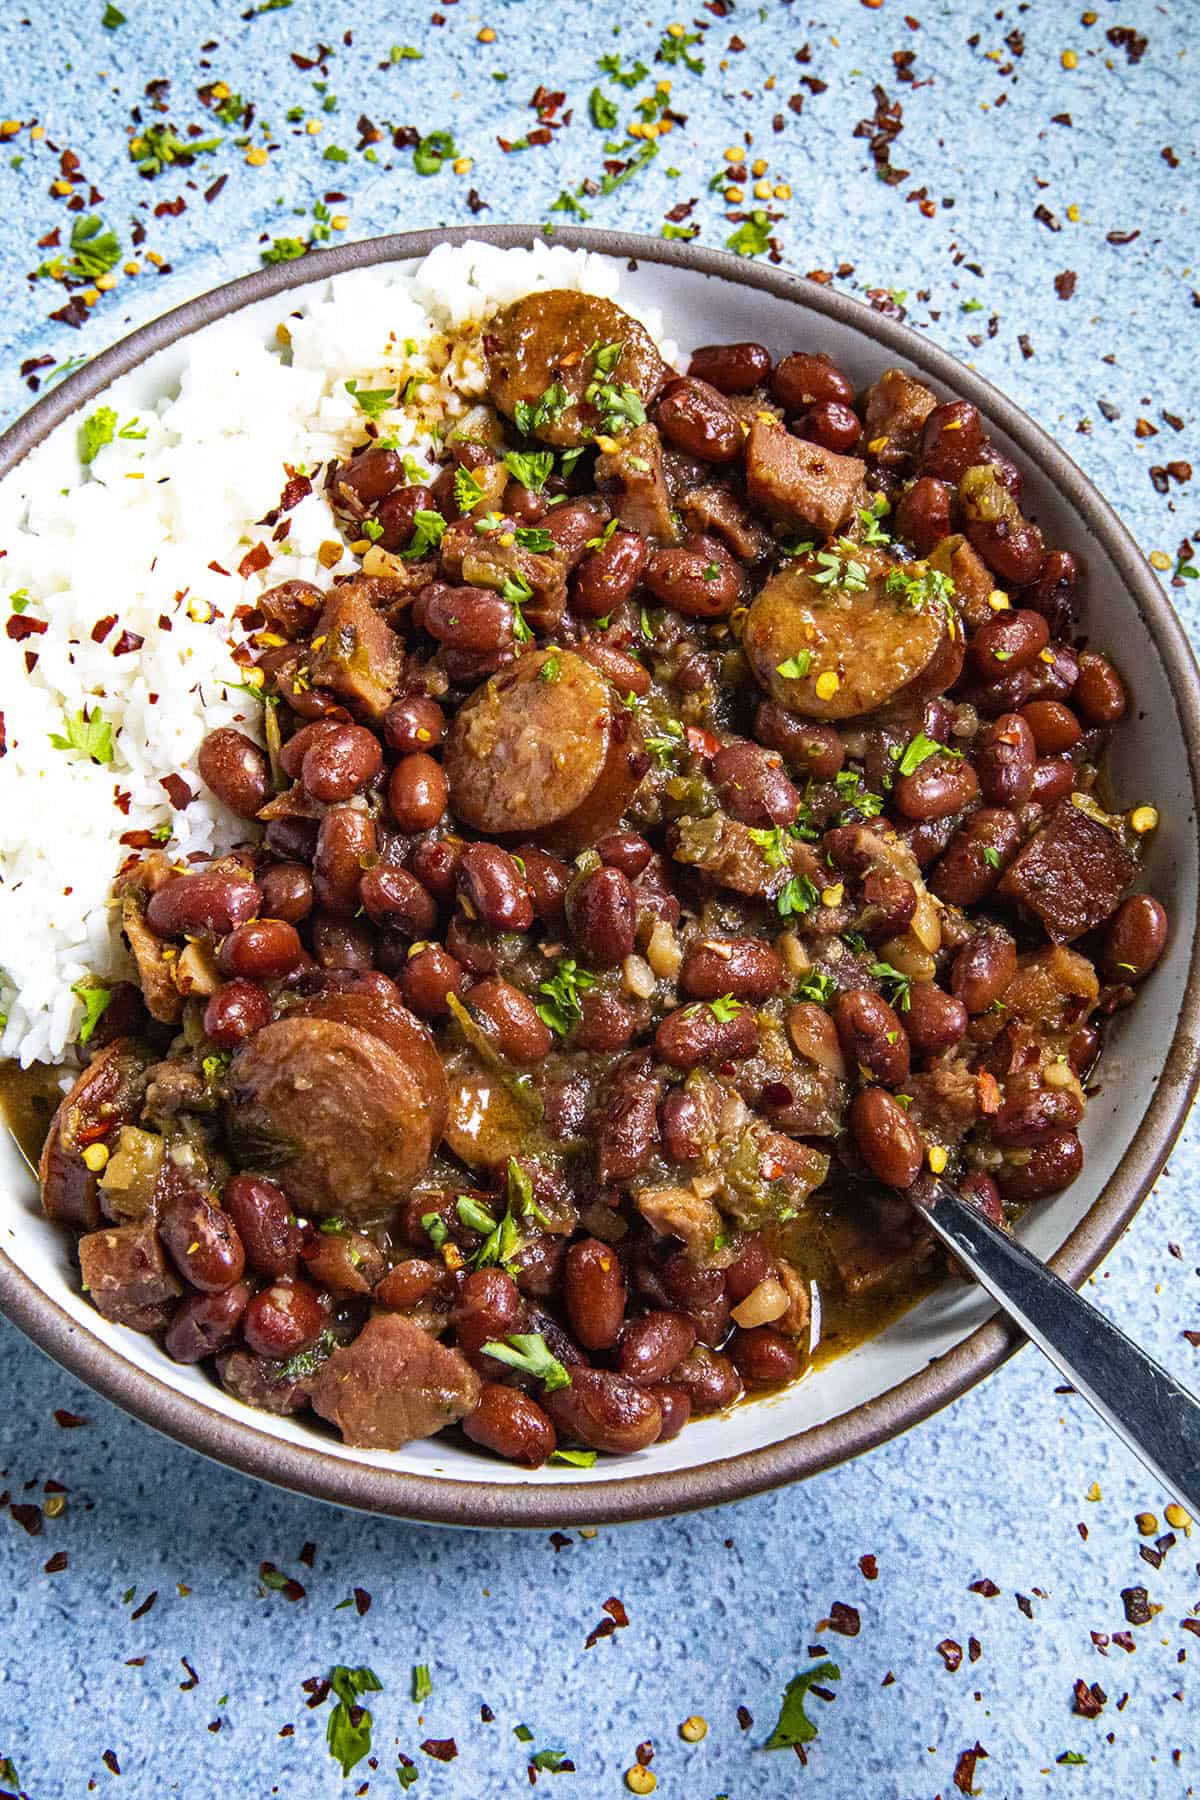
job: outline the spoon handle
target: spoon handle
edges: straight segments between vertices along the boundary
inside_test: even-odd
[[[927,1205],[910,1194],[910,1200],[938,1238],[1058,1368],[1160,1482],[1170,1498],[1183,1503],[1194,1517],[1200,1516],[1200,1401],[1018,1240],[999,1230],[944,1182],[936,1182],[936,1199]]]

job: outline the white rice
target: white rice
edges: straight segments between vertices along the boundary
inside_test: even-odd
[[[292,509],[283,545],[257,522],[279,502],[288,467],[312,471],[362,439],[363,416],[344,383],[368,390],[419,377],[412,408],[385,413],[379,422],[388,436],[429,462],[431,425],[462,414],[483,390],[483,368],[461,351],[447,368],[445,332],[459,330],[538,286],[568,287],[615,298],[620,283],[615,263],[557,246],[505,251],[472,243],[436,249],[412,275],[385,268],[353,272],[280,297],[271,329],[235,315],[186,339],[182,377],[149,408],[118,408],[118,433],[85,469],[77,453],[79,425],[106,397],[66,422],[0,486],[0,697],[6,747],[0,774],[0,1058],[59,1062],[78,1032],[83,1007],[71,988],[89,976],[116,977],[130,972],[109,892],[127,849],[122,833],[167,831],[174,861],[220,854],[247,829],[210,797],[195,771],[198,748],[208,731],[231,722],[256,733],[260,708],[236,688],[234,611],[280,580],[299,577],[324,587],[356,565],[349,555],[325,568],[316,552],[341,536],[322,490]],[[111,729],[112,760],[103,765],[50,742],[81,709],[95,710]],[[243,579],[236,570],[249,549],[262,541],[274,552],[266,569]],[[196,798],[176,812],[160,780],[181,774]],[[674,360],[660,317],[623,302]],[[141,648],[116,656],[113,650],[126,631],[142,638]],[[21,621],[45,622],[46,631],[16,640]],[[92,627],[114,614],[117,622],[95,642]]]

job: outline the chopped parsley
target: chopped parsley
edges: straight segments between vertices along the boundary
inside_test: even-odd
[[[512,416],[518,429],[524,436],[534,435],[538,429],[545,425],[554,423],[570,403],[569,395],[561,383],[554,383],[545,389],[537,402],[516,401]]]
[[[887,998],[894,1007],[901,1011],[909,1011],[911,1003],[911,978],[886,961],[875,961],[870,966],[870,973],[884,984]]]
[[[550,552],[553,545],[553,540],[549,531],[542,527],[518,527],[515,532],[516,541],[522,547],[534,553],[543,554]]]
[[[830,1661],[825,1660],[794,1676],[785,1689],[778,1721],[764,1748],[771,1750],[794,1748],[817,1738],[818,1729],[806,1715],[804,1702],[816,1682],[840,1681],[840,1668]]]
[[[37,275],[78,282],[91,282],[115,267],[121,256],[120,243],[115,234],[105,226],[99,215],[89,214],[75,220],[70,235],[71,258],[65,262],[60,257],[39,266]]]
[[[553,684],[559,680],[561,673],[561,659],[557,651],[551,651],[546,656],[538,672],[538,679],[547,684]]]
[[[489,1233],[469,1261],[472,1269],[497,1266],[511,1273],[513,1261],[525,1244],[514,1218],[511,1199],[504,1215]]]
[[[828,974],[821,970],[814,968],[809,970],[795,990],[794,999],[806,1001],[825,1007],[837,991],[835,982]]]
[[[773,869],[782,867],[787,860],[787,854],[784,844],[784,830],[780,825],[767,828],[748,827],[748,833],[752,841],[762,850],[768,867]]]
[[[84,1015],[78,1035],[81,1046],[88,1043],[97,1025],[110,1004],[112,996],[110,989],[93,979],[84,979],[72,985],[71,991],[81,1002],[84,1008]]]
[[[681,62],[692,72],[698,74],[703,73],[705,65],[702,58],[689,54],[690,47],[701,41],[701,35],[697,33],[674,36],[669,33],[663,35],[654,60],[676,65]]]
[[[819,897],[818,891],[808,875],[799,875],[791,878],[777,896],[776,907],[781,918],[806,914],[818,903]]]
[[[649,70],[639,59],[627,70],[621,70],[619,53],[611,53],[598,59],[598,69],[627,90],[633,88],[649,74]]]
[[[343,1777],[370,1752],[373,1719],[369,1710],[361,1706],[359,1698],[366,1693],[382,1691],[382,1683],[369,1667],[353,1669],[339,1664],[331,1670],[329,1680],[337,1701],[327,1720],[327,1741],[331,1757],[341,1765]]]
[[[438,173],[446,161],[455,159],[459,155],[450,132],[438,130],[425,135],[414,148],[413,161],[414,171],[423,176],[432,176]]]
[[[412,1677],[412,1698],[415,1703],[420,1704],[432,1694],[433,1686],[428,1665],[421,1664],[413,1666]]]
[[[385,388],[370,390],[360,390],[357,380],[352,378],[343,383],[345,388],[363,412],[370,418],[376,418],[396,403],[395,388]]]
[[[707,1002],[710,1012],[719,1022],[724,1023],[732,1021],[743,1008],[744,1003],[734,998],[733,994],[727,994]]]
[[[308,245],[301,239],[294,237],[279,237],[273,239],[271,245],[260,253],[261,261],[268,266],[299,259],[307,253]]]
[[[816,560],[820,571],[811,575],[811,580],[818,585],[838,588],[847,592],[864,592],[867,586],[866,570],[863,565],[845,552],[852,552],[855,546],[845,539],[838,539],[839,547],[843,554],[825,550],[817,552]]]
[[[414,515],[414,530],[408,546],[398,553],[402,559],[410,560],[418,559],[439,544],[446,530],[446,521],[439,512],[430,510],[417,510]]]
[[[553,1356],[540,1333],[510,1334],[504,1342],[492,1340],[484,1343],[481,1349],[484,1353],[543,1382],[546,1392],[553,1392],[571,1385],[571,1377],[564,1365]]]
[[[554,457],[551,451],[536,452],[508,452],[503,456],[504,465],[515,480],[534,492],[540,492],[552,472]]]
[[[890,535],[883,531],[879,521],[888,508],[889,503],[883,494],[877,496],[869,508],[860,509],[858,516],[862,527],[862,542],[874,545],[888,545],[892,541]]]
[[[900,776],[912,775],[927,759],[939,754],[946,754],[961,757],[962,752],[950,750],[942,743],[928,737],[922,729],[908,744],[897,766],[897,771]]]
[[[570,1031],[582,1018],[581,994],[596,986],[597,977],[580,967],[573,958],[563,958],[559,962],[554,974],[539,984],[539,991],[545,998],[536,1008],[539,1019],[559,1036],[566,1037]]]
[[[423,60],[423,53],[413,46],[393,44],[389,50],[389,62],[394,65],[407,60]]]
[[[465,514],[470,512],[483,500],[485,490],[476,477],[466,467],[459,467],[455,473],[453,485],[454,498],[461,512]]]
[[[885,586],[887,596],[896,601],[906,610],[916,613],[922,612],[929,605],[948,606],[955,592],[953,581],[940,571],[925,567],[915,574],[909,574],[900,568],[894,568],[889,572]]]
[[[439,1212],[432,1211],[421,1216],[420,1223],[435,1248],[441,1248],[446,1242],[448,1238],[448,1227]]]
[[[116,429],[118,415],[112,408],[101,407],[84,421],[79,431],[79,457],[82,464],[89,465],[94,459],[100,448],[112,442]]]
[[[981,853],[986,863],[993,869],[999,869],[1001,861],[1000,851],[995,847],[990,845],[983,845],[981,849]]]
[[[65,714],[66,735],[49,733],[50,743],[57,749],[76,752],[101,765],[110,763],[113,759],[111,727],[108,721],[102,718],[98,710],[94,707],[90,715],[83,708],[75,715]]]
[[[615,514],[606,524],[601,534],[586,541],[585,548],[590,551],[597,551],[605,547],[610,541],[618,527],[620,521]]]
[[[798,540],[790,543],[785,540],[779,546],[781,553],[790,558],[800,558],[811,554],[815,548],[815,543],[811,540]]]
[[[535,1770],[555,1773],[563,1771],[570,1761],[565,1752],[552,1749],[546,1749],[534,1753],[530,1760],[530,1767]],[[592,1452],[593,1460],[596,1452]]]
[[[684,728],[680,722],[673,718],[667,718],[663,723],[661,732],[652,733],[644,737],[645,748],[649,751],[658,767],[663,770],[669,767],[675,755],[684,748],[685,740]]]
[[[459,1219],[467,1229],[486,1234],[491,1233],[495,1228],[497,1222],[492,1214],[469,1195],[459,1194],[456,1198],[456,1210]]]
[[[882,812],[883,798],[863,786],[861,774],[857,771],[845,770],[835,775],[835,787],[839,795],[846,803],[847,810],[854,810],[864,818],[876,817]],[[847,822],[843,814],[839,822]]]
[[[619,114],[616,104],[597,86],[591,90],[588,101],[588,112],[593,125],[602,130],[612,130],[618,123]]]
[[[518,643],[531,643],[535,637],[524,616],[522,606],[533,597],[533,589],[523,576],[518,573],[505,576],[500,596],[511,605],[513,613],[513,635]]]
[[[101,17],[101,24],[104,29],[114,30],[127,22],[126,17],[110,0],[105,7]]]
[[[593,1449],[556,1449],[550,1456],[549,1461],[575,1467],[590,1468],[594,1466],[598,1453]]]
[[[585,390],[584,399],[601,413],[601,430],[613,436],[631,425],[637,427],[645,424],[647,415],[640,395],[636,389],[626,384],[615,384],[594,379]]]
[[[788,658],[776,666],[776,672],[787,679],[803,679],[808,675],[811,664],[811,651],[803,650],[796,655]]]
[[[726,241],[726,248],[737,254],[748,257],[760,254],[768,249],[770,241],[770,223],[766,211],[756,209]],[[726,178],[722,172],[722,183]]]
[[[199,154],[212,152],[225,141],[219,136],[206,139],[181,138],[170,125],[153,124],[142,128],[130,141],[129,152],[140,175],[152,179],[169,166],[180,163],[186,166]]]

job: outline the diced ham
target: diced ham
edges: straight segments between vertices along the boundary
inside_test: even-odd
[[[81,1237],[78,1249],[83,1285],[95,1307],[105,1318],[137,1330],[152,1331],[166,1322],[165,1302],[178,1298],[184,1288],[168,1264],[152,1221],[138,1223],[101,1229]]]
[[[746,489],[751,503],[785,527],[811,527],[824,537],[840,531],[851,521],[858,506],[865,504],[865,465],[860,459],[841,455],[789,434],[781,425],[758,420],[752,425],[746,447]]]
[[[1068,799],[1062,800],[1010,865],[999,885],[999,892],[1041,922],[1053,943],[1067,943],[1110,918],[1136,876],[1139,865],[1114,828],[1102,823]]]
[[[380,1313],[371,1318],[355,1340],[334,1351],[316,1375],[310,1402],[320,1415],[336,1425],[348,1445],[393,1451],[411,1440],[428,1437],[473,1411],[479,1399],[481,1382],[464,1357],[397,1313]]]

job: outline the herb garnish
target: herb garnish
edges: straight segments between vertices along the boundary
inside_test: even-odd
[[[795,990],[794,999],[806,1001],[825,1007],[837,991],[835,982],[828,974],[821,970],[814,968],[808,971]]]
[[[963,753],[952,749],[940,742],[929,737],[922,729],[908,744],[897,766],[897,773],[901,776],[910,775],[933,755],[944,754],[960,758]]]
[[[396,403],[395,388],[387,388],[368,390],[360,390],[356,379],[352,378],[344,382],[344,387],[356,402],[360,409],[370,418],[375,418]]]
[[[793,1748],[817,1738],[818,1729],[806,1715],[804,1708],[806,1697],[816,1682],[840,1681],[840,1668],[827,1659],[794,1676],[785,1689],[778,1721],[764,1748],[771,1750]]]
[[[80,1000],[84,1008],[84,1017],[78,1034],[80,1045],[87,1045],[97,1025],[111,1002],[112,994],[110,989],[92,978],[87,978],[73,984],[70,991]]]
[[[418,559],[439,544],[446,530],[446,521],[439,512],[430,510],[417,510],[414,515],[414,530],[408,546],[398,553],[403,560]]]
[[[504,465],[515,480],[534,492],[540,491],[553,470],[553,451],[536,452],[507,452],[503,458]]]
[[[467,514],[484,498],[484,487],[466,467],[459,467],[455,473],[453,484],[454,498],[461,512]]]
[[[565,1037],[582,1018],[581,994],[596,986],[597,978],[586,970],[580,968],[574,958],[562,958],[553,975],[539,984],[538,992],[547,998],[536,1006],[538,1018],[560,1037]]]
[[[876,961],[869,965],[869,972],[884,983],[889,1002],[900,1011],[909,1011],[911,1003],[911,977],[902,973],[887,961]]]
[[[431,176],[439,173],[445,161],[456,159],[458,152],[450,132],[440,130],[429,133],[419,141],[414,150],[413,161],[414,171],[423,176]]]
[[[359,1704],[360,1695],[382,1691],[382,1684],[371,1668],[363,1667],[353,1669],[339,1664],[331,1670],[329,1680],[337,1701],[327,1721],[327,1740],[331,1757],[340,1764],[344,1778],[371,1749],[372,1714]]]
[[[561,1362],[553,1356],[540,1333],[510,1334],[504,1342],[486,1341],[481,1348],[484,1353],[543,1382],[546,1393],[553,1392],[571,1385],[571,1376]]]
[[[883,808],[883,798],[863,786],[861,774],[857,771],[845,770],[836,774],[834,783],[839,796],[846,802],[847,810],[857,811],[864,819],[878,816]],[[839,823],[847,823],[845,813],[839,817]]]
[[[807,650],[802,650],[794,656],[788,658],[776,666],[776,672],[788,679],[803,679],[808,675],[811,664],[811,652]]]
[[[916,574],[907,574],[902,568],[894,568],[889,572],[885,586],[886,596],[897,601],[906,610],[920,614],[929,604],[948,607],[955,592],[953,581],[940,571],[925,566]]]
[[[531,436],[541,427],[555,422],[568,405],[570,398],[562,383],[555,383],[547,387],[536,402],[516,401],[513,410],[513,417],[518,430],[525,436]]]
[[[50,743],[57,749],[77,752],[102,765],[113,761],[111,729],[109,722],[103,719],[95,707],[89,715],[83,708],[75,715],[65,714],[66,734],[49,733]]]
[[[554,542],[549,531],[542,527],[517,527],[515,533],[516,542],[522,547],[534,553],[543,554],[550,552]]]
[[[412,1698],[415,1703],[420,1704],[432,1694],[433,1686],[428,1665],[421,1664],[413,1666],[412,1677]]]
[[[733,994],[726,994],[707,1002],[710,1012],[721,1023],[731,1022],[744,1007],[744,1003],[734,998]]]
[[[591,90],[588,101],[588,112],[592,122],[598,129],[610,130],[617,125],[619,116],[616,104],[597,86]]]
[[[781,917],[806,914],[818,903],[819,897],[818,891],[811,880],[807,875],[799,875],[791,878],[777,896],[776,907]]]

